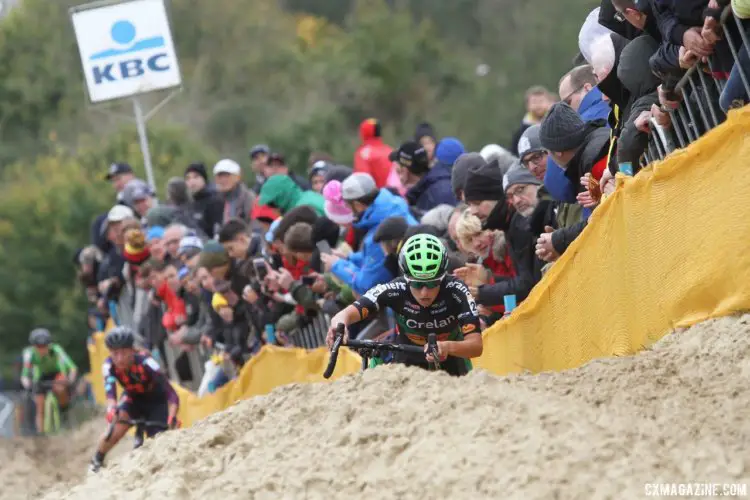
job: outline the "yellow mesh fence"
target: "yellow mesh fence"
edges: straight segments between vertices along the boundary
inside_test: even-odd
[[[484,333],[484,354],[474,364],[495,373],[502,374],[527,370],[535,372],[573,368],[597,357],[628,355],[650,345],[674,328],[685,327],[710,318],[750,309],[750,178],[747,168],[750,157],[750,106],[729,114],[728,121],[684,150],[676,152],[633,178],[618,177],[618,190],[595,211],[587,228],[507,320],[499,322]]]

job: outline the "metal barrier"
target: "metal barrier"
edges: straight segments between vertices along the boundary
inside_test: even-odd
[[[311,318],[310,322],[304,326],[291,331],[288,336],[294,346],[307,349],[313,349],[325,345],[325,339],[330,323],[330,317],[323,313],[318,313],[315,317]]]
[[[0,394],[0,437],[12,437],[14,434],[14,426],[15,404],[11,399],[3,394]]]
[[[695,141],[706,132],[716,127],[724,121],[726,116],[718,102],[727,85],[726,81],[717,79],[706,74],[706,70],[714,74],[716,68],[715,55],[711,55],[705,63],[700,61],[686,71],[684,75],[674,87],[674,91],[683,97],[677,109],[661,109],[671,116],[671,131],[659,126],[652,117],[648,147],[644,153],[645,164],[662,159],[676,149],[683,148]],[[721,26],[746,94],[750,97],[750,67],[741,65],[740,54],[742,48],[748,49],[748,38],[741,20],[734,15],[730,6],[726,6],[722,12],[720,19]],[[736,25],[741,39],[739,45],[732,35],[728,23]]]

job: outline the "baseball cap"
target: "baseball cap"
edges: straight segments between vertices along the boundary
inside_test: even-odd
[[[429,161],[427,153],[425,149],[420,143],[413,141],[408,141],[401,145],[396,152],[396,161],[402,166],[406,168],[410,171],[416,174],[420,174],[429,171]]]
[[[270,154],[270,149],[268,145],[264,144],[257,144],[252,147],[249,152],[249,156],[252,160],[255,156],[262,153],[269,154]]]
[[[281,153],[273,152],[271,154],[270,152],[267,162],[269,164],[274,163],[278,163],[285,164],[285,159],[284,157]]]
[[[127,206],[119,204],[112,207],[109,211],[106,218],[103,222],[101,226],[101,234],[105,234],[110,223],[118,223],[123,221],[129,218],[135,218],[135,214],[133,210]]]
[[[132,206],[134,202],[147,198],[153,195],[153,193],[149,185],[144,181],[140,179],[133,179],[126,184],[123,190],[123,194],[122,198],[125,203]]]
[[[239,164],[233,160],[229,159],[223,159],[216,163],[213,169],[213,174],[216,175],[224,173],[234,175],[241,175],[241,168]]]
[[[136,217],[132,209],[124,205],[115,205],[109,210],[107,217],[107,222],[121,222],[126,219]]]
[[[540,138],[540,125],[536,124],[526,129],[519,140],[518,145],[518,157],[522,159],[526,155],[532,153],[544,151]]]
[[[106,177],[105,175],[105,180],[111,180],[115,176],[122,174],[129,173],[133,173],[133,169],[129,164],[125,163],[112,163],[109,168]]]
[[[347,201],[351,201],[360,199],[367,195],[372,193],[378,189],[373,178],[370,174],[360,172],[351,174],[342,184],[342,198]]]

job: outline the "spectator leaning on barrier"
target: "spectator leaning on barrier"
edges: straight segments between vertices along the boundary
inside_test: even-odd
[[[244,185],[241,180],[241,169],[239,164],[233,160],[229,159],[222,159],[214,165],[213,172],[215,181],[217,188],[224,203],[222,223],[234,217],[237,217],[249,222],[252,216],[252,209],[255,199],[255,194]]]
[[[274,175],[266,180],[261,190],[259,201],[260,205],[267,205],[277,209],[283,214],[298,206],[307,205],[315,209],[319,215],[324,215],[324,199],[320,194],[313,191],[302,191],[292,178],[286,175]]]
[[[191,212],[195,222],[205,235],[210,238],[216,234],[223,221],[223,215],[224,205],[222,201],[218,196],[214,188],[208,184],[208,175],[204,164],[200,163],[192,163],[186,169],[184,178],[192,197]]]
[[[543,147],[548,150],[554,162],[563,169],[568,180],[577,186],[580,202],[580,194],[589,192],[582,184],[584,175],[589,174],[597,180],[601,179],[603,173],[608,167],[607,163],[610,146],[610,132],[606,127],[603,121],[584,122],[581,118],[567,103],[557,103],[552,107],[542,123],[540,130],[540,140]]]
[[[391,161],[388,159],[391,152],[391,147],[384,143],[381,137],[381,124],[376,118],[370,118],[365,120],[360,124],[359,133],[361,141],[361,145],[356,150],[354,158],[354,172],[359,173],[365,173],[371,176],[374,180],[378,188],[382,188],[386,186],[391,170]]]
[[[373,239],[376,230],[380,223],[388,217],[401,216],[410,224],[416,224],[416,220],[410,214],[406,202],[386,189],[378,189],[373,178],[369,174],[355,173],[345,180],[342,186],[342,196],[354,213],[355,221],[353,227],[365,233],[360,251],[354,253],[345,259],[332,255],[321,255],[325,266],[332,271],[335,276],[348,285],[357,293],[362,294],[377,284],[386,282],[394,277],[383,265],[385,256],[381,248]]]
[[[451,175],[450,166],[437,160],[431,167],[425,147],[416,142],[408,142],[403,144],[391,156],[415,181],[406,194],[406,199],[409,204],[418,213],[423,213],[441,204],[455,205],[456,201],[451,189]]]
[[[596,87],[597,79],[590,65],[582,65],[575,68],[567,73],[561,78],[559,86],[559,94],[562,102],[566,103],[580,115],[584,122],[590,122],[596,120],[607,120],[611,111],[609,104],[604,98],[602,92]],[[547,167],[544,180],[545,187],[552,196],[559,201],[573,205],[577,203],[576,197],[578,183],[571,182],[565,175],[565,171],[555,163],[552,157],[548,155],[547,162]],[[584,210],[584,216],[588,217],[590,210]]]
[[[540,125],[533,125],[525,130],[518,143],[519,158],[522,165],[534,175],[538,180],[543,181],[545,177],[547,160],[547,152],[541,145],[539,138]]]

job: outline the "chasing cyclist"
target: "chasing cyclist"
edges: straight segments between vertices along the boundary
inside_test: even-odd
[[[74,385],[77,377],[77,367],[59,344],[52,343],[52,335],[47,329],[37,328],[31,331],[29,338],[30,346],[24,349],[21,379],[23,387],[33,393],[36,410],[36,429],[39,434],[43,434],[44,420],[44,402],[49,390],[53,391],[62,410],[67,407],[70,397],[68,389]]]
[[[163,427],[145,427],[146,435],[151,437],[168,428],[172,429],[178,426],[177,414],[179,407],[179,398],[166,377],[161,371],[158,363],[146,353],[137,352],[134,347],[135,336],[131,328],[124,326],[118,326],[106,334],[105,343],[111,354],[103,364],[103,372],[107,402],[107,420],[110,424],[115,421],[111,436],[105,434],[99,442],[96,453],[90,464],[90,471],[97,472],[101,467],[107,452],[112,449],[127,432],[131,426],[121,420],[141,420],[164,423]],[[118,404],[116,382],[124,389]]]
[[[398,329],[397,343],[423,346],[427,352],[427,336],[431,333],[436,333],[441,369],[453,375],[465,375],[471,368],[470,358],[481,356],[483,350],[477,306],[467,286],[460,280],[446,273],[448,262],[446,251],[439,238],[428,234],[417,234],[408,239],[404,244],[399,256],[399,266],[403,275],[386,284],[377,285],[332,318],[327,337],[328,347],[332,346],[337,326],[341,324],[348,326],[372,316],[383,307],[389,307],[395,312]],[[417,366],[427,369],[434,358],[426,352],[424,356],[407,353],[395,353],[393,361],[411,366]]]

